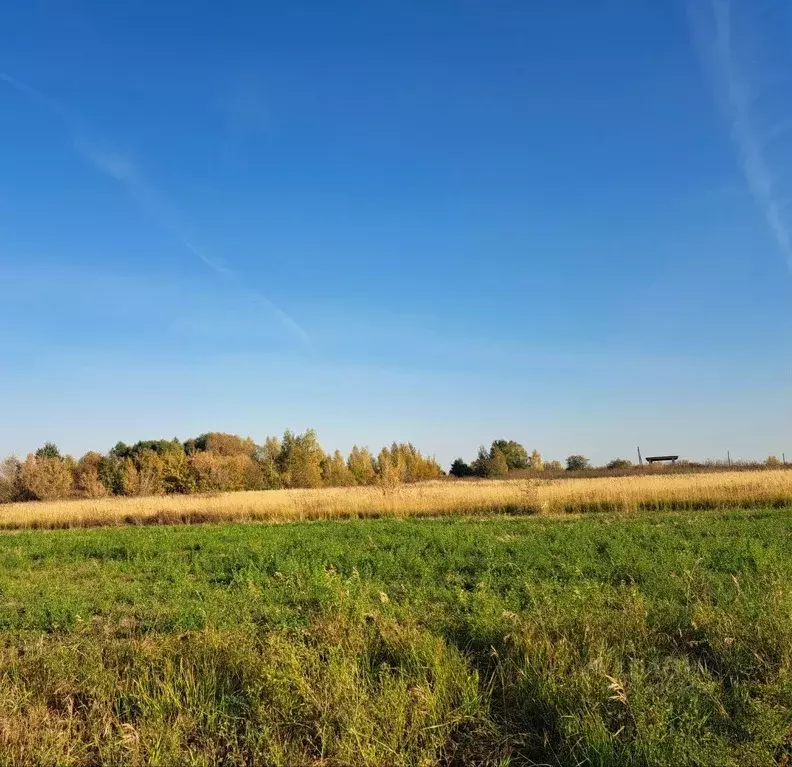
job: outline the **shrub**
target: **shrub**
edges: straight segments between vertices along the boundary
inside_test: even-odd
[[[549,461],[544,463],[544,471],[563,471],[563,467],[560,461],[556,460],[552,460],[554,461]]]
[[[621,458],[616,458],[609,462],[606,466],[607,469],[612,470],[621,470],[626,469],[632,467],[632,462],[629,460]]]
[[[777,456],[771,455],[766,458],[765,465],[772,468],[776,468],[782,466],[782,462],[779,460]]]

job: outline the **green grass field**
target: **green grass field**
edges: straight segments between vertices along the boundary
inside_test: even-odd
[[[524,765],[792,765],[792,511],[756,510],[554,520],[538,518],[336,522],[282,525],[228,525],[15,533],[0,535],[0,765]]]

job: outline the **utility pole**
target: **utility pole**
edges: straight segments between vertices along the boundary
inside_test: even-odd
[[[727,451],[727,462],[729,467],[731,467],[730,451],[728,449]]]
[[[639,466],[642,465],[642,458],[641,453],[639,445],[637,449],[638,456]]]
[[[786,454],[782,453],[782,461],[783,465],[786,465],[785,455]]]

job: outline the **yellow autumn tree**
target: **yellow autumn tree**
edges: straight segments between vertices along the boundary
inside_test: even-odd
[[[377,457],[377,466],[378,484],[386,490],[393,490],[399,485],[404,482],[406,474],[406,464],[404,459],[395,442],[391,449],[383,447]]]
[[[137,496],[159,495],[165,493],[164,480],[165,467],[163,457],[152,450],[144,450],[134,458],[124,458],[121,473],[121,486],[124,495]]]
[[[216,454],[208,452],[202,452],[190,456],[188,460],[192,469],[197,490],[201,492],[226,492],[246,489],[247,473],[253,461],[249,456],[243,453],[231,454]]]
[[[202,435],[193,441],[194,450],[213,453],[218,455],[227,456],[243,455],[252,456],[256,450],[256,446],[251,438],[244,438],[236,435],[218,432],[211,432]]]
[[[293,488],[316,488],[322,486],[322,463],[325,457],[324,452],[319,444],[314,430],[310,429],[302,434],[296,436],[290,431],[286,431],[283,438],[279,458],[280,469],[286,486]]]
[[[327,456],[322,464],[322,474],[324,485],[332,487],[338,487],[351,486],[356,484],[355,478],[349,468],[340,450],[336,450],[331,456]]]
[[[60,457],[37,456],[30,454],[20,468],[19,479],[22,490],[29,497],[39,500],[52,500],[68,497],[73,487],[73,476],[71,467],[67,461]]]
[[[376,471],[372,454],[368,448],[359,448],[354,445],[347,460],[347,465],[356,485],[372,485],[376,480]]]
[[[490,457],[489,472],[490,476],[497,477],[505,476],[509,471],[509,467],[506,456],[501,449],[497,447],[493,447],[491,450]]]
[[[99,498],[107,495],[107,490],[100,477],[100,467],[104,457],[99,453],[94,451],[90,451],[83,456],[78,462],[74,470],[74,479],[75,487],[80,494],[88,498]]]
[[[443,474],[442,469],[434,458],[425,456],[411,443],[403,443],[395,446],[405,466],[404,481],[409,482],[425,481],[440,478]]]

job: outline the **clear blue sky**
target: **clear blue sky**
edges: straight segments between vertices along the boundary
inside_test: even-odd
[[[513,438],[553,459],[578,451],[600,462],[618,455],[673,451],[694,458],[792,453],[792,245],[792,135],[788,97],[792,63],[792,6],[785,0],[644,0],[480,1],[136,2],[10,0],[0,10],[0,451],[23,454],[50,439],[74,454],[124,441],[223,430],[255,437],[313,426],[327,449],[410,439],[445,463],[499,437]]]

